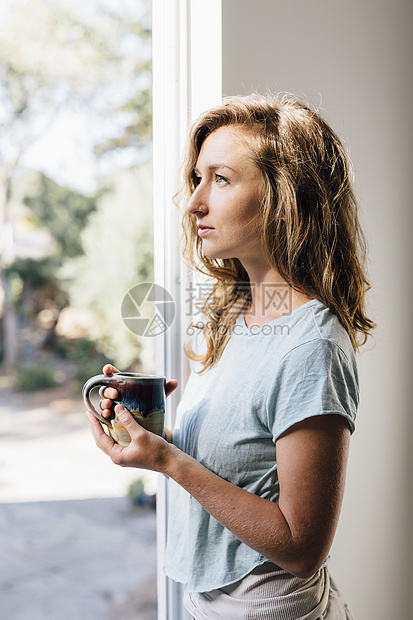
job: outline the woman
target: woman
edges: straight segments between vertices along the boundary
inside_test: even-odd
[[[128,449],[115,445],[92,415],[88,416],[97,445],[117,464],[159,471],[172,479],[165,571],[174,579],[187,584],[185,605],[196,620],[229,619],[343,619],[352,617],[328,573],[327,560],[339,517],[344,489],[348,449],[358,403],[358,379],[354,353],[375,325],[365,316],[364,297],[369,286],[364,271],[364,241],[350,184],[347,157],[337,137],[319,115],[295,100],[254,95],[229,99],[200,117],[191,129],[184,166],[183,215],[184,254],[194,268],[213,278],[213,286],[203,308],[203,322],[186,351],[194,366],[178,410],[178,424],[173,433],[167,429],[164,439],[143,430],[120,404],[116,410],[133,439]],[[105,388],[101,409],[109,416],[113,389]],[[167,392],[176,388],[176,382],[170,381]],[[116,372],[110,365],[103,372]]]

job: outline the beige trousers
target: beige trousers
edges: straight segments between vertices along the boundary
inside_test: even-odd
[[[239,582],[223,588],[206,593],[184,593],[184,603],[194,620],[298,620],[354,620],[343,598],[334,581],[330,576],[326,567],[322,568],[312,578],[305,580],[297,578],[282,571],[268,571],[268,564],[257,568]]]

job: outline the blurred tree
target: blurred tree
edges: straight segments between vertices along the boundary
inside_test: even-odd
[[[91,214],[88,223],[81,236],[82,245],[86,249],[85,253],[74,260],[66,261],[63,267],[61,276],[66,279],[71,300],[76,307],[92,309],[94,318],[89,335],[97,343],[99,350],[121,368],[130,367],[142,355],[142,342],[124,326],[120,312],[122,301],[128,290],[138,283],[153,281],[153,220],[150,206],[152,202],[152,174],[150,164],[118,173],[113,180],[114,192],[104,194],[99,202],[97,211]],[[149,337],[145,343],[143,364],[147,372],[154,369],[154,343]]]
[[[49,308],[53,305],[53,319],[43,339],[43,344],[49,347],[55,342],[55,330],[60,313],[69,302],[67,288],[59,281],[59,270],[65,261],[76,257],[84,253],[80,238],[81,232],[85,227],[90,214],[96,210],[99,199],[108,189],[101,189],[90,195],[86,196],[75,190],[60,186],[39,171],[28,175],[21,181],[23,195],[23,202],[29,209],[29,219],[36,229],[46,229],[53,243],[48,254],[40,258],[18,257],[4,270],[9,283],[14,283],[9,292],[16,312],[21,322],[25,322],[30,314],[41,311],[42,307],[36,307],[33,292],[47,290],[47,301]]]
[[[53,318],[42,341],[43,346],[53,345],[55,337],[55,329],[60,312],[67,303],[67,296],[62,292],[56,276],[58,265],[55,257],[47,256],[40,259],[26,258],[17,258],[10,266],[5,269],[5,275],[9,284],[9,295],[16,316],[20,326],[26,326],[44,307],[44,299],[53,300],[52,305],[57,311],[52,313]]]
[[[55,245],[53,254],[61,264],[66,258],[73,258],[84,253],[80,237],[81,233],[85,226],[91,213],[97,209],[98,200],[108,189],[101,189],[90,195],[85,195],[75,190],[61,186],[40,172],[31,176],[30,185],[25,187],[25,195],[22,202],[30,209],[31,216],[36,219],[38,225],[46,228],[51,236]]]
[[[17,0],[11,4],[7,17],[0,26],[1,45],[0,54],[0,275],[3,292],[3,345],[5,362],[11,365],[16,362],[16,320],[7,268],[14,264],[13,221],[11,210],[11,185],[14,174],[34,144],[51,129],[57,118],[66,118],[68,110],[87,118],[87,135],[92,151],[101,156],[129,150],[129,165],[142,161],[142,150],[149,145],[151,134],[151,84],[149,0],[129,1],[90,0],[86,3],[79,0]],[[73,225],[75,235],[66,240],[66,234],[71,227],[67,215],[79,199],[72,195],[60,196],[56,186],[53,190],[57,203],[43,204],[39,192],[29,205],[47,219],[55,237],[67,255],[79,248],[79,233],[86,220],[77,213],[79,226]],[[51,187],[44,189],[51,196]]]
[[[151,142],[152,136],[152,89],[149,88],[142,91],[138,91],[125,105],[120,107],[117,112],[126,112],[129,117],[129,121],[122,134],[118,137],[103,141],[95,146],[95,152],[99,157],[115,149],[134,148],[141,148],[146,146]]]

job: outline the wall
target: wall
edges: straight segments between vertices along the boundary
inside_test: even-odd
[[[357,619],[362,620],[404,620],[413,617],[413,610],[409,609],[412,507],[412,417],[410,393],[412,358],[412,335],[410,315],[412,304],[411,250],[412,214],[410,191],[412,162],[411,154],[412,126],[409,116],[412,90],[410,79],[412,3],[402,0],[349,0],[345,3],[328,0],[266,0],[223,0],[223,93],[227,95],[258,91],[290,91],[304,96],[314,105],[321,105],[321,111],[350,149],[355,168],[357,192],[370,245],[370,277],[374,286],[368,300],[370,313],[378,325],[375,345],[360,356],[361,399],[357,431],[353,437],[345,501],[333,551],[331,569]]]

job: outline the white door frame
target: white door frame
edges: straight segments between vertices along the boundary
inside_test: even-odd
[[[181,387],[168,399],[167,426],[173,426],[175,409],[188,376],[188,367],[183,354],[183,345],[188,318],[184,314],[185,288],[188,281],[187,272],[178,256],[177,243],[180,217],[178,210],[173,203],[173,197],[177,190],[179,166],[189,124],[202,111],[221,102],[222,94],[222,0],[153,0],[153,80],[154,204],[155,282],[165,288],[173,297],[176,309],[176,316],[170,328],[156,338],[156,371],[168,378],[177,378]],[[163,570],[168,501],[168,482],[160,475],[157,500],[158,570],[158,620],[184,620],[190,618],[182,605],[182,587],[165,576]]]

